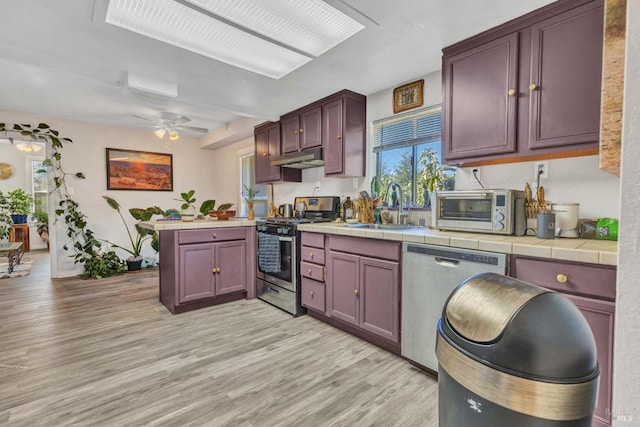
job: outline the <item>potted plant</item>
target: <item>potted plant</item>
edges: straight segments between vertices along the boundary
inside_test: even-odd
[[[230,208],[234,205],[231,203],[226,203],[221,205],[215,210],[210,211],[209,214],[213,216],[216,216],[218,220],[227,220],[231,217],[235,216],[235,211],[230,210]]]
[[[196,198],[194,198],[195,190],[191,190],[185,193],[181,193],[181,199],[173,199],[177,201],[182,202],[181,209],[181,219],[186,222],[194,220],[196,211],[195,206]]]
[[[47,243],[47,250],[49,250],[49,223],[48,216],[47,212],[40,210],[36,210],[33,215],[33,217],[36,221],[36,229],[41,239]]]
[[[158,248],[157,243],[158,238],[157,231],[145,229],[136,224],[135,227],[137,232],[135,240],[121,212],[119,203],[114,199],[107,196],[103,196],[109,206],[117,210],[124,224],[130,240],[131,245],[131,249],[129,249],[108,241],[113,247],[119,248],[132,255],[126,259],[129,271],[140,270],[143,259],[141,253],[144,242],[151,239],[151,245],[157,252]],[[138,221],[149,221],[154,214],[163,215],[164,213],[159,207],[155,206],[144,209],[138,208],[129,209],[131,216]]]
[[[7,198],[9,205],[9,210],[14,224],[27,224],[27,217],[30,212],[30,209],[33,202],[31,195],[20,188],[9,192],[8,191]]]
[[[244,199],[247,203],[248,207],[248,220],[254,220],[254,204],[255,196],[260,192],[257,189],[244,185]]]
[[[9,214],[9,202],[4,194],[0,190],[0,240],[2,240],[9,236],[12,226],[12,222],[11,218]]]

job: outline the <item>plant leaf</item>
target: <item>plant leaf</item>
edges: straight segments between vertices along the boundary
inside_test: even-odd
[[[120,206],[118,202],[114,199],[110,197],[106,196],[102,196],[107,202],[109,206],[116,210],[120,210]]]
[[[231,208],[234,205],[231,203],[227,203],[219,206],[217,210],[220,211],[225,211]]]
[[[209,211],[214,210],[216,202],[216,200],[205,200],[201,205],[199,210],[201,214],[207,216]]]

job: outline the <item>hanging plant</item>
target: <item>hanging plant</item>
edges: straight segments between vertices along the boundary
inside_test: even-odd
[[[100,278],[122,273],[126,270],[124,264],[113,250],[104,251],[101,243],[87,226],[87,217],[78,209],[79,205],[69,194],[66,179],[70,177],[77,179],[85,179],[83,172],[68,173],[63,169],[61,160],[62,156],[63,143],[72,143],[72,139],[60,137],[59,132],[42,122],[35,127],[29,124],[18,124],[8,125],[0,122],[0,134],[7,138],[12,145],[14,141],[14,135],[23,140],[27,138],[36,142],[50,143],[51,149],[51,155],[43,162],[51,176],[54,186],[50,193],[55,194],[57,201],[57,206],[55,210],[56,220],[61,219],[66,223],[69,243],[63,245],[63,249],[73,251],[74,264],[82,264],[84,270],[83,277]]]

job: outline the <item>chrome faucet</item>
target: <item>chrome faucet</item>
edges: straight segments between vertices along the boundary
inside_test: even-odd
[[[388,198],[389,190],[393,187],[397,188],[399,192],[399,204],[397,218],[397,224],[401,224],[401,220],[407,216],[403,210],[403,198],[402,189],[400,185],[397,181],[391,181],[384,192],[383,202],[388,206]]]

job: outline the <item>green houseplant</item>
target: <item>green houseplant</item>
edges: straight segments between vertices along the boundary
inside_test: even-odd
[[[194,196],[195,190],[189,190],[191,191],[181,193],[181,199],[173,199],[177,201],[182,202],[181,207],[181,217],[182,221],[193,221],[195,218],[195,205],[196,199]]]
[[[30,212],[33,200],[30,194],[19,188],[7,193],[7,198],[9,205],[9,209],[12,219],[15,224],[23,224],[27,223],[27,217]]]
[[[124,224],[131,244],[131,248],[127,248],[108,241],[112,246],[123,250],[131,255],[126,261],[127,262],[129,271],[140,269],[143,259],[141,253],[144,243],[150,239],[152,248],[158,252],[158,233],[153,230],[144,229],[138,224],[135,225],[136,233],[135,240],[124,217],[121,212],[119,203],[114,199],[107,196],[103,196],[109,206],[116,210],[120,216]],[[129,212],[133,218],[139,221],[149,221],[154,214],[163,215],[164,213],[159,207],[155,206],[144,209],[138,208],[129,209]]]
[[[12,221],[9,215],[9,203],[5,195],[0,190],[0,240],[4,239],[9,236],[10,231],[12,226]]]

